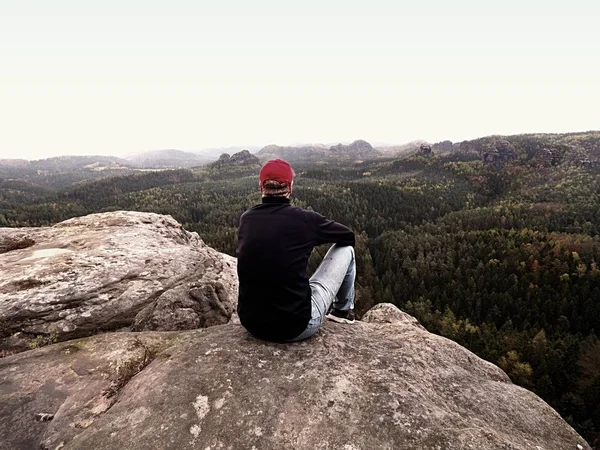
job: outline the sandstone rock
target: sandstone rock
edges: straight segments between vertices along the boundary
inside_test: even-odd
[[[172,217],[149,213],[118,211],[71,219],[51,227],[14,229],[0,228],[0,318],[0,350],[22,350],[41,336],[45,343],[93,334],[99,331],[115,330],[135,324],[138,329],[170,330],[226,323],[235,310],[237,299],[237,279],[235,259],[207,247],[197,234],[185,231]]]
[[[227,153],[222,153],[219,158],[216,162],[217,163],[224,163],[230,160],[231,157],[232,156]]]
[[[431,145],[427,144],[421,144],[420,147],[420,153],[426,156],[427,156],[431,155],[432,151],[432,149]]]
[[[367,142],[363,140],[356,140],[347,145],[340,144],[330,147],[329,152],[331,156],[340,157],[350,159],[371,159],[379,157],[381,153],[376,150]]]
[[[235,311],[234,307],[238,297],[231,299],[229,290],[220,282],[213,283],[207,282],[193,282],[180,285],[163,294],[155,301],[151,303],[136,315],[132,330],[137,331],[161,331],[184,330],[207,327],[227,323]]]
[[[27,237],[25,233],[20,234],[22,235],[17,234],[10,236],[0,236],[0,254],[15,250],[27,248],[34,245],[36,243],[31,238]]]
[[[233,154],[228,162],[233,165],[255,165],[260,164],[260,159],[255,156],[251,154],[248,150],[243,150]]]
[[[240,325],[228,324],[195,331],[160,333],[111,333],[59,344],[0,359],[0,431],[5,449],[200,449],[329,449],[333,450],[390,449],[561,449],[589,448],[582,438],[536,395],[511,383],[502,371],[453,342],[422,330],[389,306],[378,307],[379,323],[358,322],[351,326],[328,322],[316,336],[301,343],[277,344],[254,339]],[[35,421],[36,414],[55,415],[50,422]],[[386,310],[394,317],[384,318]]]
[[[225,153],[220,156],[218,160],[213,163],[209,164],[209,167],[220,169],[243,166],[250,168],[253,167],[260,168],[260,162],[259,158],[253,155],[247,150],[243,150],[230,156],[229,154]]]
[[[390,303],[380,303],[371,308],[362,318],[363,322],[378,323],[403,324],[414,326],[424,330],[416,318],[400,310],[394,305]]]
[[[433,144],[432,149],[434,151],[448,153],[452,152],[455,150],[454,145],[452,141],[446,140]]]

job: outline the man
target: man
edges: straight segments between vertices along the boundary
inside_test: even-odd
[[[275,159],[267,162],[262,168],[259,175],[259,186],[263,202],[249,209],[240,218],[237,253],[239,285],[238,312],[242,324],[251,334],[264,339],[279,342],[304,340],[317,332],[325,317],[338,322],[350,324],[354,322],[355,238],[354,234],[348,227],[327,219],[318,213],[291,206],[290,197],[293,187],[294,172],[286,161]],[[308,259],[314,247],[326,243],[334,243],[310,280],[307,275]]]

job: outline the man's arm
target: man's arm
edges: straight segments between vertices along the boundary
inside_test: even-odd
[[[315,220],[316,245],[319,245],[327,243],[334,243],[343,246],[355,246],[355,235],[353,231],[346,226],[331,220],[327,219],[323,216],[314,212]]]

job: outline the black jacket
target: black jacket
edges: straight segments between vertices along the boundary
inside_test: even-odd
[[[318,213],[291,206],[288,199],[281,197],[265,197],[261,204],[254,206],[243,214],[240,219],[237,252],[239,285],[238,312],[242,325],[251,333],[261,338],[273,341],[284,341],[294,338],[304,331],[311,317],[311,294],[307,272],[308,259],[314,247],[326,243],[335,243],[345,246],[355,246],[355,234],[347,227],[324,217]]]

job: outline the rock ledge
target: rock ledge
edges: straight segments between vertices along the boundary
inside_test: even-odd
[[[576,449],[589,447],[559,415],[533,393],[512,384],[499,368],[482,360],[454,342],[429,333],[407,320],[393,323],[357,323],[350,326],[328,322],[314,338],[300,343],[276,344],[254,339],[239,324],[227,324],[200,330],[176,332],[111,333],[63,343],[0,359],[0,433],[4,438],[4,449],[101,449],[145,450],[149,448],[174,449],[294,449],[301,450],[424,449],[439,450],[468,449]],[[48,423],[34,421],[39,412],[55,415]]]
[[[41,338],[45,342],[59,341],[132,326],[138,330],[162,330],[189,329],[227,323],[235,310],[237,299],[237,279],[235,259],[207,247],[197,234],[185,231],[172,217],[150,213],[118,211],[74,218],[50,227],[36,228],[0,228],[0,307],[0,350],[9,351],[24,350]]]

